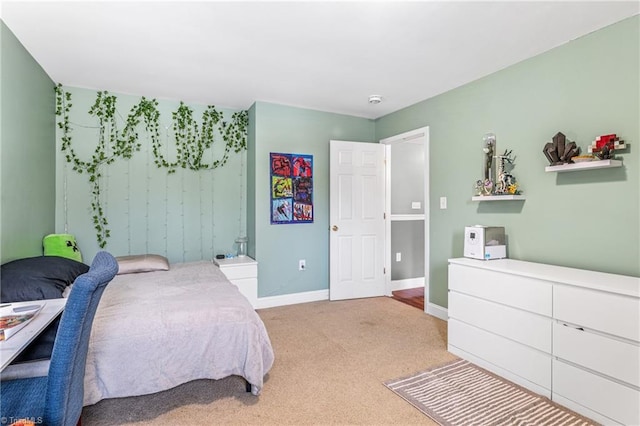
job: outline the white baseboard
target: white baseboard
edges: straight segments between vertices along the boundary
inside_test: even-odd
[[[425,287],[425,282],[424,277],[417,278],[413,278],[400,280],[392,280],[390,283],[392,291],[402,290],[415,288],[420,287]]]
[[[278,306],[294,305],[300,303],[316,302],[322,300],[329,300],[329,290],[317,290],[315,291],[308,291],[301,293],[284,294],[279,296],[259,297],[255,309],[274,308]],[[449,318],[449,313],[447,308],[432,303],[428,303],[424,312],[442,320],[447,321]],[[415,288],[416,286],[412,284],[412,286],[406,288]],[[410,280],[402,280],[403,282]]]
[[[289,294],[283,295],[264,297],[258,297],[256,309],[260,309],[281,306],[325,300],[329,300],[329,291],[328,289],[322,290]]]
[[[258,298],[255,309],[261,309],[288,305],[318,301],[327,300],[329,299],[329,291],[328,289],[322,290],[281,295]],[[438,305],[432,303],[428,303],[425,308],[425,313],[446,321],[448,320],[448,310]]]
[[[432,303],[428,303],[425,307],[425,312],[428,314],[448,322],[448,309]]]

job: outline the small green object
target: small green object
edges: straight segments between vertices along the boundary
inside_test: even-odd
[[[56,256],[63,257],[82,262],[82,256],[74,236],[70,234],[49,234],[43,238],[44,256]]]

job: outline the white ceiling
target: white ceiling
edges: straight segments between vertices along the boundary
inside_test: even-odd
[[[247,109],[257,100],[371,118],[376,118],[452,89],[640,12],[640,1],[630,1],[532,1],[453,2],[449,1],[400,1],[228,2],[195,2],[109,1],[63,2],[2,1],[0,12],[3,20],[54,81],[65,85],[235,108]],[[367,100],[373,94],[383,96],[382,104],[370,105]]]

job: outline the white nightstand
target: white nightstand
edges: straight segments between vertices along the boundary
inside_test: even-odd
[[[254,308],[257,306],[257,285],[258,265],[257,261],[248,256],[240,257],[220,259],[214,259],[214,262],[231,282],[237,286],[242,294],[246,297]]]

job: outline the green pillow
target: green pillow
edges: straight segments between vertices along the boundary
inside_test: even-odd
[[[74,236],[70,234],[51,234],[44,237],[43,241],[44,253],[45,256],[58,256],[74,260],[82,263],[82,256]]]

